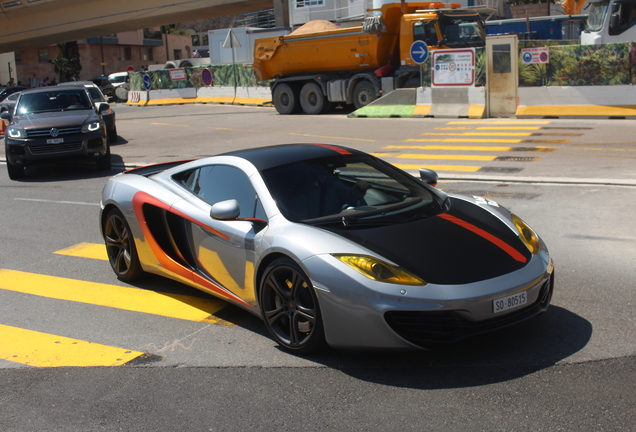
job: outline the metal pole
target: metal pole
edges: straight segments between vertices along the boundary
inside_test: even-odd
[[[102,71],[102,75],[105,76],[105,68],[104,55],[103,40],[101,35],[100,37],[100,43],[101,57]]]

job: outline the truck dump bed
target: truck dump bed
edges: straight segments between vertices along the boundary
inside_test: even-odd
[[[398,38],[397,34],[377,33],[366,33],[361,26],[348,28],[322,31],[314,33],[265,38],[255,40],[254,69],[259,80],[267,80],[282,76],[305,74],[309,73],[313,74],[325,72],[368,70],[378,68],[392,62],[397,46]]]

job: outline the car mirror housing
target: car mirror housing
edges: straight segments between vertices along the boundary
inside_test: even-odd
[[[432,186],[436,186],[439,178],[437,173],[434,171],[429,169],[421,168],[423,169],[419,169],[419,171],[420,177],[423,182],[428,184]]]
[[[99,111],[102,112],[107,111],[111,108],[110,107],[108,103],[101,103],[99,106]]]
[[[11,117],[9,113],[8,112],[4,112],[0,114],[0,118],[4,119],[5,120],[11,120]]]
[[[213,204],[209,215],[214,219],[221,220],[232,220],[237,219],[240,213],[240,209],[238,201],[234,199],[223,201]]]

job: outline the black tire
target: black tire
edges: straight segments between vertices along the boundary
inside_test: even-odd
[[[110,147],[107,143],[107,150],[106,154],[102,156],[97,159],[96,166],[98,170],[109,170],[112,168],[111,157]]]
[[[323,93],[321,88],[317,83],[311,82],[307,82],[302,88],[300,92],[300,103],[303,111],[307,114],[321,114],[326,112],[330,106],[326,97]]]
[[[108,141],[112,143],[116,143],[118,140],[117,129],[115,125],[112,130],[108,132]]]
[[[377,96],[375,88],[372,83],[366,80],[362,80],[355,85],[353,95],[353,100],[355,109],[359,109],[367,105],[377,99]]]
[[[311,283],[303,271],[295,262],[288,258],[278,258],[268,266],[260,283],[259,300],[262,315],[269,332],[276,342],[280,344],[283,349],[289,352],[303,355],[318,351],[326,346],[324,330],[317,296]]]
[[[104,223],[103,231],[103,235],[110,264],[113,270],[119,279],[126,282],[130,282],[142,278],[145,274],[140,264],[133,237],[131,230],[122,213],[117,209],[112,209],[108,213]]]
[[[301,107],[299,101],[299,96],[297,87],[290,84],[283,83],[275,86],[272,97],[274,105],[277,111],[281,114],[294,114],[300,112]]]
[[[10,179],[12,180],[16,180],[24,177],[25,173],[25,167],[22,165],[14,165],[9,162],[9,158],[7,153],[5,150],[5,156],[7,168],[7,172]]]

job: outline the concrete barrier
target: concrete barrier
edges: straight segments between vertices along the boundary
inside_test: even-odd
[[[416,88],[410,88],[408,89],[397,89],[379,98],[367,105],[349,114],[349,117],[368,117],[372,118],[401,117],[413,117],[416,103]]]
[[[636,89],[630,85],[618,85],[614,86],[559,86],[537,87],[522,87],[518,89],[518,107],[516,111],[516,118],[542,118],[546,117],[563,118],[636,118]]]
[[[486,87],[458,87],[460,88],[438,87],[422,87],[418,89],[415,112],[415,117],[458,118],[484,118],[486,110]]]
[[[259,106],[271,104],[271,90],[267,87],[237,87],[236,90],[232,87],[215,87],[189,88],[165,90],[135,91],[129,91],[127,104],[135,106],[168,105],[178,104],[201,103],[238,104],[245,105],[255,105]]]

